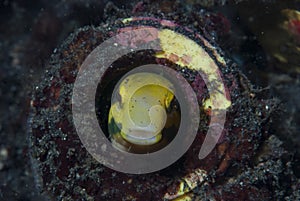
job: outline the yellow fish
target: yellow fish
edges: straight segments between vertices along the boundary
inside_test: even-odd
[[[108,129],[110,137],[114,145],[122,149],[124,149],[121,144],[124,146],[124,140],[132,144],[140,146],[151,145],[157,143],[161,140],[162,136],[161,132],[166,125],[167,121],[167,111],[170,106],[171,102],[174,98],[173,85],[165,78],[157,74],[144,72],[132,74],[125,78],[119,85],[117,95],[113,99],[109,114],[108,125]]]

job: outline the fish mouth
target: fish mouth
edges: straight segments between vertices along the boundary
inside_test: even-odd
[[[148,127],[142,127],[140,128],[128,129],[128,133],[124,134],[122,131],[122,137],[129,142],[133,144],[140,145],[152,145],[159,142],[162,137],[162,136],[161,132],[153,129],[154,128]]]

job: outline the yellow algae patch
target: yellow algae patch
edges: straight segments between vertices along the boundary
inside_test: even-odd
[[[207,176],[207,172],[198,168],[195,171],[188,174],[182,178],[179,182],[179,184],[176,191],[171,193],[169,192],[164,195],[164,198],[168,200],[181,201],[190,200],[192,196],[192,194],[188,192],[190,192],[198,186],[204,181]]]
[[[167,29],[163,29],[159,31],[158,36],[160,40],[160,43],[162,50],[156,54],[156,58],[166,58],[170,60],[178,65],[200,72],[202,77],[206,83],[208,89],[210,93],[210,98],[204,102],[204,108],[221,109],[227,109],[231,105],[231,101],[226,98],[226,92],[218,67],[215,62],[206,51],[202,47],[192,40],[180,34],[176,33],[171,30]],[[188,60],[185,58],[189,58]]]
[[[178,198],[177,198],[174,200],[172,201],[192,201],[192,200],[194,196],[191,194],[192,195],[187,194],[189,195],[184,195]]]
[[[124,18],[126,19],[122,19],[122,21],[125,25],[126,24],[132,21],[134,19],[132,18]]]

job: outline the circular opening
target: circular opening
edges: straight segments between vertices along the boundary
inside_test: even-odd
[[[152,84],[147,84],[138,88],[129,99],[127,96],[131,87],[125,85],[125,89],[120,93],[119,85],[124,85],[124,83],[119,84],[122,78],[126,83],[126,74],[136,68],[143,65],[156,63],[156,59],[153,55],[153,51],[140,51],[122,57],[112,64],[112,68],[109,68],[104,74],[98,86],[95,99],[96,113],[97,118],[100,125],[107,138],[111,141],[114,147],[123,151],[139,154],[150,153],[155,152],[165,147],[175,138],[179,128],[181,120],[180,106],[176,97],[173,92],[160,85]],[[112,114],[113,107],[117,101],[119,105],[118,108],[119,113],[128,113],[135,124],[135,127],[130,126],[130,122],[127,122],[128,118],[124,117],[120,118],[119,116],[115,118]],[[152,74],[148,73],[143,76],[139,75],[137,77],[142,80],[146,79],[151,80],[159,76],[160,72]],[[120,103],[124,103],[125,95],[128,103],[125,107],[120,107]],[[166,73],[163,78],[173,85],[174,77],[172,83],[168,78]],[[136,79],[131,79],[130,83],[136,86]],[[176,69],[176,63],[167,66]],[[151,131],[148,137],[146,131]],[[115,89],[115,97],[112,96]],[[115,99],[112,103],[112,98]],[[152,123],[150,118],[152,116]],[[164,119],[164,113],[166,118]]]

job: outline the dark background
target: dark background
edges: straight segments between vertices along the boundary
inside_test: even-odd
[[[46,67],[51,54],[69,34],[78,28],[87,25],[98,25],[110,18],[116,18],[121,14],[114,10],[107,9],[106,5],[108,1],[94,0],[76,0],[70,1],[56,0],[52,1],[42,0],[16,0],[8,1],[0,0],[0,119],[0,200],[43,200],[35,188],[34,179],[28,154],[27,137],[27,123],[32,88],[37,86]],[[228,24],[218,18],[202,22],[208,26],[216,40],[224,51],[239,65],[241,69],[256,86],[267,87],[266,92],[267,98],[281,99],[281,110],[276,113],[277,117],[270,131],[278,136],[293,157],[292,163],[295,174],[299,177],[300,117],[299,113],[300,103],[300,86],[299,82],[300,62],[300,49],[296,51],[300,46],[300,24],[299,28],[299,36],[293,36],[280,26],[287,18],[282,15],[281,11],[286,8],[296,10],[300,8],[299,1],[261,1],[246,2],[242,1],[208,1],[186,0],[186,7],[196,7],[215,13],[221,13],[228,21],[231,29],[223,35],[222,25]],[[124,3],[120,1],[114,1],[114,5],[118,8],[127,8],[131,11],[135,3]],[[278,61],[277,55],[287,58],[287,62]]]

